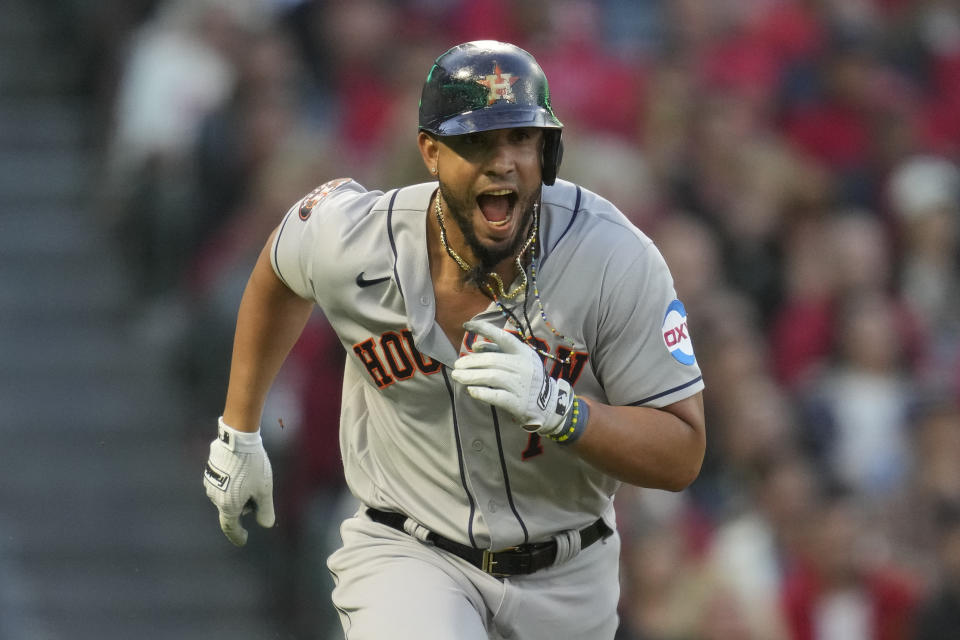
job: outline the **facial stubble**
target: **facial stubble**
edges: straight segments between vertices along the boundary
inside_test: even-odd
[[[517,231],[507,246],[499,249],[492,249],[482,244],[477,236],[470,213],[476,203],[465,202],[454,197],[441,184],[439,188],[449,217],[453,219],[469,248],[478,262],[471,265],[471,268],[463,273],[464,284],[474,285],[483,291],[489,275],[505,259],[514,258],[526,240],[534,213],[534,205],[539,199],[539,193],[529,200],[529,204],[521,211],[522,219]]]

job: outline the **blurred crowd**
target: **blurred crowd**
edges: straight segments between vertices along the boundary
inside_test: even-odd
[[[379,190],[428,180],[414,146],[419,92],[432,58],[456,43],[485,37],[511,41],[531,51],[543,65],[564,131],[566,153],[560,174],[609,198],[657,242],[673,272],[707,384],[708,453],[701,476],[680,495],[625,487],[616,499],[624,544],[621,640],[924,640],[960,637],[960,160],[960,2],[953,0],[138,0],[95,3],[68,2],[101,132],[102,181],[98,212],[127,256],[144,339],[167,349],[195,418],[185,432],[206,442],[223,401],[236,308],[246,277],[267,235],[294,201],[319,183],[346,175]],[[344,491],[336,441],[342,351],[318,312],[284,371],[268,405],[264,431],[278,473],[279,513],[290,554],[269,572],[270,603],[293,637],[323,638],[333,619],[322,557],[335,544]]]

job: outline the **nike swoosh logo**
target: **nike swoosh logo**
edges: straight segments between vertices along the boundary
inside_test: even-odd
[[[379,284],[391,280],[391,276],[387,276],[378,278],[368,279],[364,278],[364,272],[357,274],[356,281],[357,286],[363,288]]]

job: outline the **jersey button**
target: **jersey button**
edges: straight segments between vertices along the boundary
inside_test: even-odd
[[[429,305],[429,300],[426,295],[422,295],[419,300],[421,305],[425,307]]]
[[[477,452],[478,452],[482,451],[484,447],[483,442],[479,439],[475,439],[471,444],[473,450]]]
[[[490,500],[488,504],[488,509],[490,513],[495,513],[498,511],[499,507],[500,506],[498,502],[494,500]]]

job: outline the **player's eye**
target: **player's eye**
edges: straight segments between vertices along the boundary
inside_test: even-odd
[[[508,139],[510,144],[523,146],[527,146],[535,143],[541,139],[539,130],[535,128],[524,127],[511,130]]]

